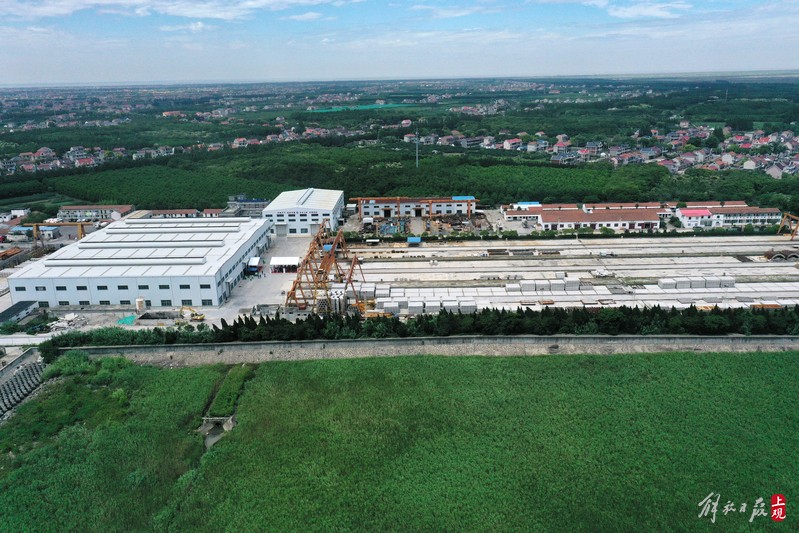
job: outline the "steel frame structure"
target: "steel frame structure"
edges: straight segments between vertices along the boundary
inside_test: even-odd
[[[311,241],[307,255],[301,260],[297,275],[287,295],[285,303],[286,307],[293,307],[301,310],[310,309],[317,313],[328,314],[332,312],[330,293],[330,283],[345,283],[345,288],[352,288],[355,295],[355,304],[358,305],[358,296],[354,288],[353,279],[356,269],[360,270],[362,279],[363,275],[358,258],[353,256],[349,269],[346,273],[339,263],[339,253],[341,259],[348,260],[349,256],[342,228],[332,237],[328,231],[329,224],[327,218],[320,223],[320,228]]]

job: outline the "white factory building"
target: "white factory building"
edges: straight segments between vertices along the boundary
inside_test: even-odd
[[[307,189],[283,192],[274,199],[262,212],[262,217],[274,223],[273,233],[279,236],[285,236],[314,234],[319,230],[322,220],[328,219],[331,231],[337,229],[343,216],[344,204],[344,198],[343,191],[311,188]]]
[[[202,306],[217,306],[224,302],[244,276],[249,257],[259,256],[269,245],[269,235],[272,223],[265,219],[233,218],[146,219],[140,218],[127,218],[90,234],[80,241],[69,245],[38,261],[29,263],[7,278],[12,302],[35,301],[42,307],[98,305],[134,306],[140,297],[150,307]]]

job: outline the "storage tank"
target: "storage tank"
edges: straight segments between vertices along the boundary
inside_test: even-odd
[[[143,297],[138,297],[135,301],[135,307],[136,311],[139,315],[144,313],[146,309],[145,300]]]

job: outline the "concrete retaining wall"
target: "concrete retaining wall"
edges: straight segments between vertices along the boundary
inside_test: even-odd
[[[799,337],[754,336],[746,337],[614,336],[533,336],[477,337],[462,336],[423,338],[285,342],[232,343],[218,344],[92,347],[81,348],[94,357],[121,355],[139,363],[172,366],[189,366],[222,363],[226,364],[370,357],[388,357],[410,355],[431,355],[450,356],[467,355],[490,356],[531,356],[553,354],[592,354],[645,353],[680,351],[711,352],[780,351],[799,350]]]

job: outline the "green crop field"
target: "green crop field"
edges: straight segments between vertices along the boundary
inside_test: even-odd
[[[757,499],[780,493],[795,498],[799,484],[799,410],[799,352],[742,354],[683,354],[533,357],[529,358],[424,357],[271,363],[259,365],[245,386],[237,407],[238,426],[204,454],[201,436],[193,432],[225,375],[225,368],[157,369],[111,360],[92,364],[75,356],[58,362],[52,374],[62,376],[0,429],[0,531],[65,530],[281,531],[342,530],[706,531],[710,525],[721,531],[748,531],[753,528],[795,529],[796,519],[790,511],[781,526],[762,516],[749,523],[750,512],[723,514],[725,502],[748,503],[749,512]],[[722,494],[715,525],[699,516],[699,502],[712,492]]]

